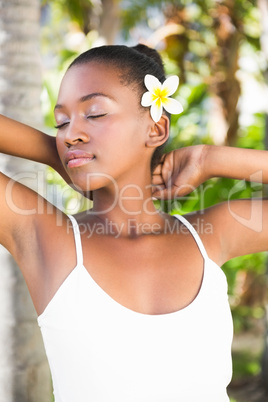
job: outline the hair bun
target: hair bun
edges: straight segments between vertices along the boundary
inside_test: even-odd
[[[139,44],[137,45],[132,47],[132,48],[140,53],[144,54],[154,60],[161,68],[164,74],[164,67],[162,59],[158,52],[154,49],[147,46],[143,44]]]

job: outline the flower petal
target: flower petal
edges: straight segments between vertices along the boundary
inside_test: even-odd
[[[167,96],[169,96],[175,93],[178,87],[179,83],[179,77],[175,75],[174,75],[167,78],[162,85],[164,91],[165,90],[167,94]]]
[[[153,94],[152,93],[148,91],[149,92],[145,92],[142,97],[141,101],[141,105],[144,107],[146,107],[151,106],[154,100],[153,98]]]
[[[154,93],[157,88],[161,88],[162,86],[161,82],[154,76],[149,74],[147,74],[144,79],[144,82],[146,87],[150,92]]]
[[[171,114],[179,114],[183,111],[183,107],[180,102],[174,99],[170,98],[165,98],[163,101],[163,106],[166,111]]]
[[[157,103],[157,101],[153,103],[151,107],[150,112],[152,119],[157,123],[160,119],[162,115],[163,108],[162,107],[162,103],[158,101]]]

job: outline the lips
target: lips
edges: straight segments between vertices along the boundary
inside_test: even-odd
[[[90,162],[95,159],[95,156],[93,154],[89,153],[79,150],[75,150],[71,151],[68,151],[65,156],[65,161],[66,165],[70,168],[79,167],[84,165]]]

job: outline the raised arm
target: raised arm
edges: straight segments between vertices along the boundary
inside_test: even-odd
[[[202,145],[197,145],[178,149],[164,155],[161,162],[155,170],[153,177],[153,185],[154,183],[153,196],[161,198],[168,199],[182,196],[191,192],[201,184],[210,178],[215,177],[223,177],[249,181],[264,183],[268,184],[268,155],[267,151],[230,147]]]
[[[176,150],[164,156],[161,163],[154,172],[153,183],[156,187],[153,195],[159,198],[167,198],[179,197],[190,192],[211,177],[224,177],[268,184],[268,151],[201,145]],[[211,227],[209,234],[200,233],[213,259],[220,264],[231,258],[241,255],[268,250],[268,201],[264,199],[243,200],[239,199],[219,204],[199,213],[192,214],[189,218],[197,227],[201,220]]]
[[[67,183],[71,182],[59,159],[56,147],[56,142],[55,138],[31,127],[1,115],[0,116],[0,152],[14,156],[20,157],[38,162],[48,165],[55,169],[64,179]]]

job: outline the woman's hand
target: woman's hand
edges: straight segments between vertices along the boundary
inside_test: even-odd
[[[267,151],[237,148],[233,147],[208,145],[197,145],[179,149],[171,152],[163,156],[162,160],[153,173],[153,196],[157,198],[169,199],[186,195],[192,191],[209,178],[214,177],[222,177],[268,184],[268,167],[267,163],[268,155]]]
[[[204,145],[197,145],[174,150],[164,155],[160,163],[153,172],[153,180],[152,178],[153,188],[152,195],[157,198],[168,199],[179,197],[188,194],[205,181],[211,177],[205,167],[205,162],[208,146]]]

